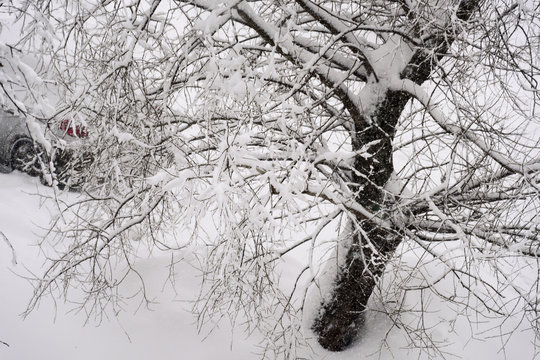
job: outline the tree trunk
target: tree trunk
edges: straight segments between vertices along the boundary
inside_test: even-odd
[[[332,351],[341,351],[348,347],[357,336],[364,323],[364,315],[368,300],[393,253],[403,238],[400,232],[382,228],[369,219],[359,216],[353,224],[353,242],[347,253],[336,280],[332,298],[322,305],[318,316],[312,326],[321,346]],[[393,170],[392,155],[392,143],[395,133],[395,129],[400,116],[410,98],[408,94],[402,92],[388,91],[385,98],[378,105],[375,112],[366,120],[365,115],[355,118],[356,130],[356,137],[353,141],[353,149],[357,150],[376,140],[380,140],[368,149],[372,157],[366,159],[359,156],[354,165],[357,172],[352,178],[356,188],[356,201],[373,213],[384,214],[384,187]],[[417,50],[401,74],[401,78],[406,78],[421,84],[430,78],[435,63],[447,53],[455,35],[455,30],[451,25],[445,33],[434,35],[424,49]],[[481,4],[482,0],[462,0],[456,10],[456,18],[466,23]]]
[[[401,240],[401,236],[381,227],[369,219],[358,217],[352,226],[353,241],[347,253],[345,261],[337,278],[332,299],[323,305],[319,316],[313,324],[313,329],[318,336],[319,343],[328,350],[337,351],[343,350],[353,341],[364,322],[363,313],[379,277],[383,272],[389,259]],[[364,176],[354,175],[354,182],[357,186],[356,195],[357,201],[374,214],[381,210],[384,196],[383,189],[393,170],[392,157],[392,139],[397,121],[409,97],[400,92],[389,92],[385,100],[380,105],[372,118],[378,120],[358,133],[355,148],[376,140],[380,140],[368,150],[374,155],[367,159],[360,157],[356,160],[355,169]]]

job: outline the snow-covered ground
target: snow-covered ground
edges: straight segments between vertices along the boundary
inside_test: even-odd
[[[116,360],[170,359],[217,360],[259,359],[257,334],[246,339],[240,330],[233,331],[226,323],[210,333],[198,333],[194,316],[188,312],[189,304],[182,300],[192,299],[198,291],[199,285],[196,271],[186,264],[177,269],[176,292],[166,285],[168,257],[164,255],[139,260],[138,268],[145,277],[148,290],[155,302],[148,308],[129,301],[122,313],[103,319],[99,326],[93,321],[87,322],[84,314],[70,311],[74,306],[47,298],[38,309],[25,318],[21,316],[33,291],[30,283],[20,276],[33,272],[39,273],[44,255],[36,245],[55,208],[35,194],[49,194],[51,189],[41,186],[38,180],[16,172],[11,174],[0,174],[0,231],[7,237],[15,252],[15,260],[7,241],[0,237],[0,342],[0,360],[50,359],[58,360],[89,359]],[[439,300],[433,300],[429,306],[430,312],[425,314],[425,321],[433,326],[430,330],[435,338],[445,340],[449,345],[443,349],[451,359],[534,359],[533,334],[522,326],[512,326],[518,319],[510,319],[503,328],[514,332],[505,347],[505,351],[501,351],[502,340],[497,331],[499,320],[490,320],[480,315],[476,319],[480,324],[471,326],[464,317],[458,317],[454,308]],[[403,331],[395,328],[388,332],[391,323],[385,315],[377,315],[374,311],[369,318],[368,327],[371,333],[344,353],[333,354],[314,347],[317,354],[308,354],[305,358],[336,360],[369,359],[417,359],[418,353],[408,348]],[[387,348],[380,354],[376,353],[385,337]],[[414,320],[414,314],[404,314],[403,321]],[[418,300],[413,297],[407,300],[412,303]],[[471,334],[478,338],[471,341]]]
[[[149,310],[145,307],[138,309],[137,303],[128,304],[127,309],[115,318],[104,319],[98,327],[93,321],[85,325],[86,315],[79,313],[66,313],[74,306],[60,303],[54,304],[51,299],[44,301],[38,309],[25,319],[21,317],[32,291],[31,284],[17,274],[27,274],[26,268],[38,271],[43,261],[39,248],[35,246],[49,219],[49,212],[36,193],[46,193],[51,190],[39,185],[39,180],[17,173],[6,175],[0,174],[0,228],[15,249],[17,264],[13,266],[11,252],[6,242],[0,239],[0,340],[10,346],[0,344],[0,360],[49,359],[59,360],[88,359],[118,360],[169,359],[253,359],[254,344],[244,341],[235,333],[236,340],[231,347],[231,328],[217,329],[203,341],[204,334],[198,334],[193,315],[187,311],[188,305],[179,301],[184,293],[187,300],[198,290],[196,273],[187,265],[178,280],[178,288],[182,289],[182,294],[175,294],[171,291],[160,292],[166,277],[168,259],[159,257],[141,261],[141,267],[153,285],[149,290],[156,300]]]

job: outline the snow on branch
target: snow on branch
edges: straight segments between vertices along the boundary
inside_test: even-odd
[[[356,54],[362,55],[362,49],[371,47],[373,45],[366,39],[355,34],[353,32],[356,28],[347,24],[339,17],[332,13],[321,5],[315,4],[309,0],[296,0],[296,2],[314,18],[319,21],[333,33],[334,35],[343,34],[343,37],[346,41],[348,47]]]
[[[474,144],[487,155],[498,163],[503,167],[513,173],[518,173],[528,177],[531,173],[540,171],[540,161],[535,162],[528,164],[520,164],[508,158],[500,152],[492,148],[473,132],[460,126],[453,124],[451,121],[438,106],[434,104],[431,97],[422,87],[411,80],[407,79],[398,80],[394,79],[390,84],[390,89],[397,91],[405,91],[411,95],[423,105],[438,125],[447,132],[456,136],[462,136]]]
[[[354,111],[358,110],[351,105],[356,103],[354,94],[343,84],[344,77],[335,70],[324,64],[316,64],[320,55],[309,52],[294,44],[293,39],[281,36],[280,29],[269,23],[256,14],[250,6],[242,2],[235,8],[241,18],[265,40],[269,44],[276,47],[277,50],[291,62],[316,73],[324,83],[337,91],[344,100],[344,104],[348,104],[347,109]],[[362,64],[360,62],[352,71],[357,71],[361,68]]]

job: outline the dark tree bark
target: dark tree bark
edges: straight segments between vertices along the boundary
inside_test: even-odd
[[[341,351],[348,347],[356,338],[364,323],[364,315],[368,301],[378,281],[393,253],[404,237],[399,232],[383,228],[373,221],[359,215],[353,225],[353,242],[349,248],[336,280],[332,298],[321,306],[321,310],[312,327],[318,338],[319,343],[325,348],[332,351]],[[355,151],[369,143],[378,140],[368,151],[374,156],[368,158],[358,157],[355,162],[356,175],[352,175],[355,185],[356,201],[373,213],[384,217],[384,187],[393,170],[392,155],[392,145],[397,123],[410,97],[403,92],[388,91],[385,98],[381,100],[373,114],[367,120],[363,114],[355,118],[356,130],[356,138],[352,140]],[[455,35],[455,29],[451,28],[442,34],[432,37],[424,47],[417,50],[400,76],[421,84],[430,78],[435,63],[447,53]],[[465,0],[460,2],[456,12],[456,19],[467,22],[482,2],[478,0]]]
[[[353,225],[353,242],[347,253],[345,261],[337,278],[332,299],[322,306],[321,313],[313,325],[313,329],[318,336],[319,342],[324,348],[334,351],[343,350],[353,341],[364,322],[363,314],[370,296],[391,255],[401,241],[400,235],[378,225],[370,219],[358,217]],[[381,140],[369,150],[374,155],[367,159],[361,157],[356,160],[355,168],[361,175],[354,175],[354,181],[357,186],[357,201],[373,213],[381,211],[383,204],[383,188],[393,171],[392,156],[392,139],[397,121],[409,97],[399,92],[389,92],[375,114],[377,122],[357,134],[358,148],[375,140]]]

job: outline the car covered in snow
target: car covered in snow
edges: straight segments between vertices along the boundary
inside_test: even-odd
[[[11,111],[0,110],[0,171],[6,173],[15,170],[19,170],[35,176],[40,174],[40,167],[38,155],[42,152],[40,146],[35,143],[30,134],[25,119],[12,113]]]
[[[14,170],[18,170],[26,173],[32,176],[41,176],[42,182],[50,183],[45,175],[50,167],[49,157],[43,147],[43,146],[33,139],[25,118],[15,114],[13,112],[0,109],[0,172],[4,173],[8,173]],[[58,139],[64,140],[65,143],[72,143],[78,139],[83,138],[88,136],[86,129],[80,125],[74,126],[70,120],[63,120],[53,125],[49,124],[46,129],[43,123],[43,132],[51,134]],[[68,182],[66,168],[66,164],[70,162],[71,152],[70,148],[66,148],[55,152],[53,167],[55,170],[56,178],[60,180],[64,183]]]

